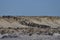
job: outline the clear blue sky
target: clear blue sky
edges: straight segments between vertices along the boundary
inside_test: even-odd
[[[14,16],[19,15],[22,16],[20,15],[29,16],[60,16],[60,0],[0,0],[0,15],[16,15]]]

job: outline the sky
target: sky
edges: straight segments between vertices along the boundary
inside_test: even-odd
[[[20,16],[60,16],[60,0],[0,0],[0,16],[7,15]]]

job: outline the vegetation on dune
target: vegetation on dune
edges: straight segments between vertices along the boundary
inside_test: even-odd
[[[0,18],[2,18],[0,19],[1,22],[0,23],[1,24],[0,31],[1,34],[5,34],[5,33],[16,33],[17,32],[17,33],[21,33],[22,32],[22,34],[28,34],[30,37],[32,34],[37,34],[37,35],[40,35],[43,34],[43,35],[53,35],[53,33],[60,33],[60,28],[58,28],[58,26],[60,27],[60,26],[59,26],[60,24],[59,24],[60,17],[53,17],[53,16],[2,16],[2,17],[0,17]],[[57,28],[51,28],[56,26]],[[6,27],[6,25],[7,25],[7,28],[3,28]],[[5,25],[5,23],[7,24]],[[57,24],[55,25],[55,24]],[[2,20],[1,19],[2,19]],[[2,24],[1,23],[2,23]],[[47,25],[48,24],[48,25]],[[10,26],[11,25],[11,26]],[[57,26],[56,25],[57,25]]]

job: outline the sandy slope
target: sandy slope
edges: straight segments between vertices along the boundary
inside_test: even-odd
[[[18,17],[13,18],[15,17],[0,17],[0,28],[1,26],[4,27],[16,27],[14,26],[19,27],[28,27],[25,25],[20,25],[22,24],[19,22],[23,21],[30,22],[33,23],[31,22],[38,24],[48,25],[52,27],[56,27],[60,26],[60,17],[54,17],[46,16],[48,17],[41,16],[43,17],[37,16],[33,17],[35,16],[20,16]]]

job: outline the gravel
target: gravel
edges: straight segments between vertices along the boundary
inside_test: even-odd
[[[24,35],[19,35],[19,36],[15,38],[13,37],[14,38],[6,37],[8,38],[4,37],[6,38],[0,38],[0,40],[60,40],[60,36],[55,35],[51,36],[47,35],[39,35],[33,34],[32,36]]]

